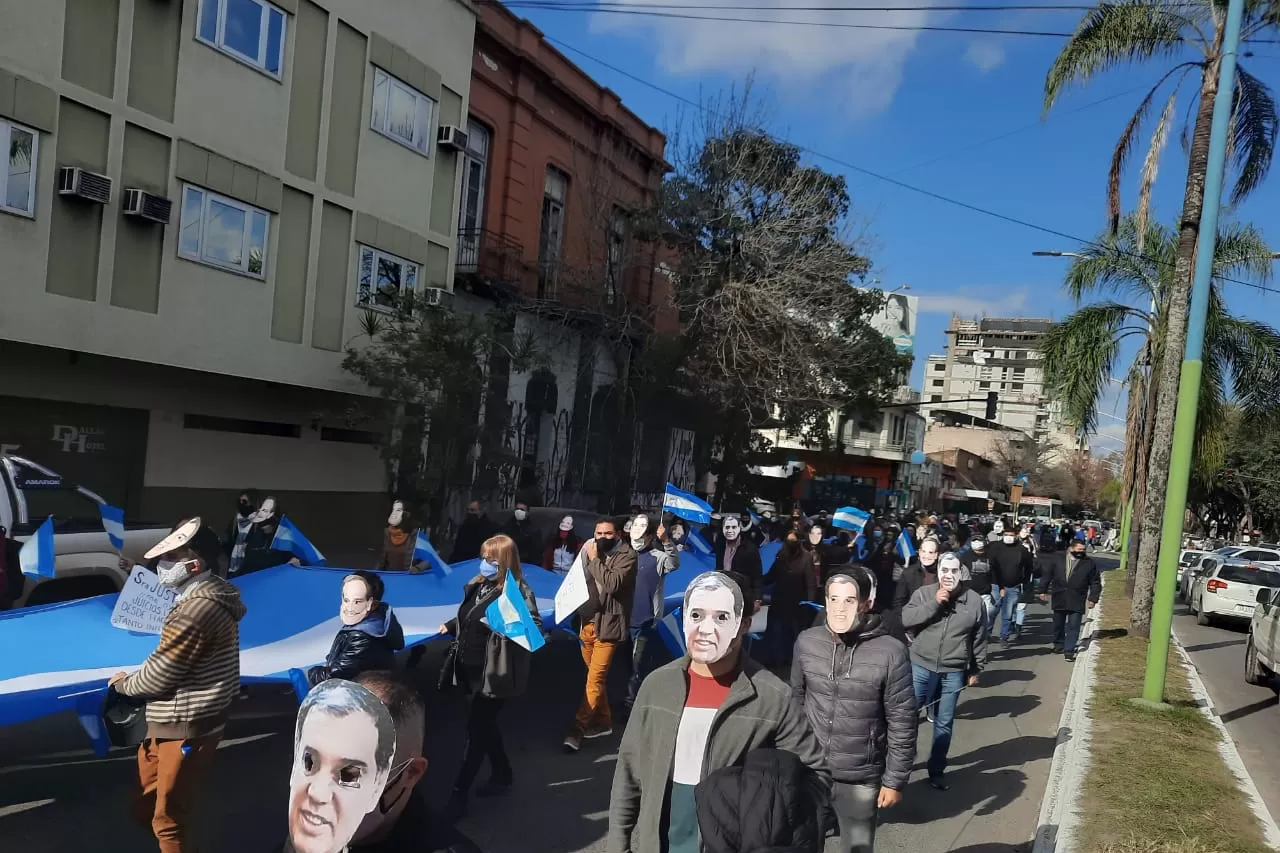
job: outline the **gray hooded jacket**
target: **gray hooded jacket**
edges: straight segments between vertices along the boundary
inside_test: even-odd
[[[939,584],[929,584],[917,589],[901,614],[903,625],[914,638],[910,647],[911,661],[934,672],[962,672],[975,673],[981,670],[987,644],[987,629],[984,603],[977,593],[965,586],[959,594],[942,606],[936,602]]]

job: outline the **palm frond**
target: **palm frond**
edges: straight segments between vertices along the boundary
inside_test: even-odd
[[[1213,260],[1213,275],[1215,279],[1232,278],[1236,279],[1247,278],[1264,284],[1271,280],[1274,266],[1273,251],[1260,231],[1251,224],[1228,223],[1220,227]]]
[[[1206,327],[1206,371],[1211,362],[1222,376],[1230,376],[1232,396],[1243,412],[1253,420],[1271,423],[1280,420],[1280,332],[1262,322],[1233,316],[1211,304],[1212,320]]]
[[[1220,365],[1208,360],[1202,371],[1193,454],[1193,474],[1203,479],[1213,477],[1222,467],[1226,455],[1228,431],[1225,427],[1228,405],[1225,392],[1226,379]]]
[[[1231,198],[1233,204],[1238,203],[1260,185],[1270,168],[1280,125],[1276,103],[1268,87],[1258,79],[1239,67],[1233,97],[1233,110],[1232,135],[1229,141],[1231,155],[1230,160],[1235,179]]]
[[[1190,24],[1187,18],[1174,12],[1172,7],[1165,7],[1141,0],[1123,0],[1117,3],[1104,3],[1086,14],[1051,66],[1045,81],[1044,112],[1048,112],[1068,85],[1085,83],[1100,73],[1120,65],[1146,60],[1156,56],[1172,56],[1184,47],[1182,29]]]
[[[1143,229],[1142,249],[1138,249],[1139,241],[1135,217],[1125,217],[1115,234],[1104,233],[1092,244],[1081,251],[1068,269],[1064,285],[1070,295],[1079,302],[1091,294],[1102,291],[1125,295],[1145,302],[1157,296],[1161,283],[1171,275],[1172,254],[1176,249],[1176,241],[1172,232],[1158,224],[1148,222]]]
[[[1139,188],[1138,202],[1135,215],[1136,250],[1140,254],[1144,251],[1147,226],[1149,219],[1151,194],[1158,172],[1160,156],[1163,152],[1174,113],[1179,86],[1175,86],[1165,104],[1153,133],[1143,166]],[[1118,206],[1119,199],[1117,188],[1116,202]],[[1118,208],[1112,216],[1118,216]]]
[[[1046,388],[1051,390],[1062,403],[1064,418],[1078,427],[1083,432],[1095,432],[1097,425],[1097,406],[1109,382],[1117,360],[1126,325],[1135,316],[1135,310],[1125,305],[1108,302],[1089,305],[1079,308],[1047,332],[1041,343]]]

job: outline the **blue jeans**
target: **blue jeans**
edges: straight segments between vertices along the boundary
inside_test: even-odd
[[[941,690],[941,698],[937,700],[933,713],[933,735],[932,746],[927,763],[929,778],[941,778],[945,772],[959,694],[965,684],[965,674],[961,672],[935,672],[913,662],[912,667],[914,693],[919,707],[924,708]]]
[[[1016,607],[1020,596],[1020,585],[1005,587],[993,585],[992,594],[995,606],[988,629],[990,635],[994,630],[996,616],[1001,614],[1000,640],[1007,641],[1014,623]]]

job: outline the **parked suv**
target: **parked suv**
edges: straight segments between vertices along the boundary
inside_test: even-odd
[[[1270,686],[1280,693],[1280,683],[1276,679],[1276,674],[1280,667],[1280,590],[1262,587],[1257,593],[1255,610],[1251,622],[1245,657],[1245,679],[1249,684]]]
[[[1224,560],[1198,576],[1191,590],[1189,609],[1191,613],[1197,615],[1197,624],[1208,625],[1213,618],[1249,620],[1253,617],[1260,589],[1280,589],[1280,571],[1274,566],[1260,565],[1233,557]]]

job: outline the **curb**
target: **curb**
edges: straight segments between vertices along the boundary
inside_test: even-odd
[[[1180,659],[1186,670],[1190,688],[1199,708],[1219,732],[1218,751],[1247,800],[1263,831],[1265,843],[1273,849],[1280,850],[1280,829],[1264,802],[1236,747],[1235,742],[1221,719],[1195,666],[1176,634],[1171,632],[1171,643],[1176,649]]]
[[[1039,815],[1032,853],[1053,853],[1057,850],[1071,851],[1074,847],[1076,831],[1080,823],[1079,804],[1081,785],[1088,762],[1092,721],[1087,712],[1087,704],[1092,692],[1098,645],[1092,640],[1097,630],[1106,601],[1105,591],[1106,577],[1104,573],[1104,593],[1090,615],[1089,621],[1082,627],[1081,642],[1089,641],[1077,658],[1065,699],[1047,784]]]

